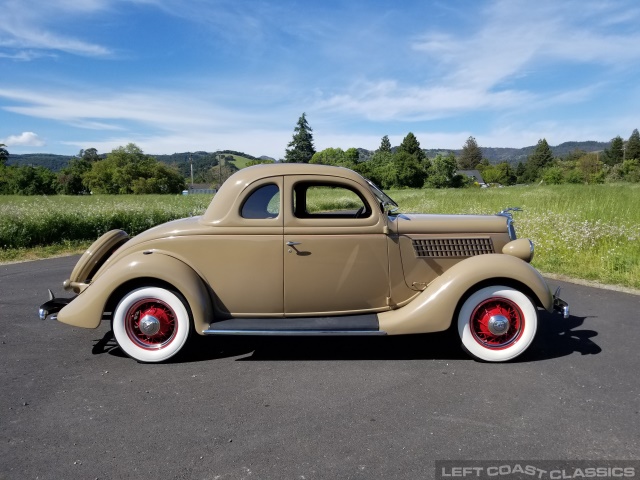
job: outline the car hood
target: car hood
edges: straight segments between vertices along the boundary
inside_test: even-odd
[[[411,234],[476,233],[502,233],[507,231],[507,222],[505,217],[496,215],[445,215],[423,214],[401,214],[389,217],[396,233],[402,235]]]

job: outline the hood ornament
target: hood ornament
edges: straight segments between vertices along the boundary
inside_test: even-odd
[[[510,240],[516,240],[517,238],[514,225],[513,224],[513,212],[518,212],[523,210],[519,207],[508,207],[495,215],[500,216],[507,218],[507,227]]]

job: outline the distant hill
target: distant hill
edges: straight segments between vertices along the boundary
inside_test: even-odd
[[[501,163],[506,161],[511,164],[515,164],[526,161],[527,157],[535,150],[536,146],[531,146],[520,149],[481,147],[482,152],[484,157],[488,159],[491,163]],[[588,153],[593,152],[602,151],[610,146],[610,142],[583,141],[585,142],[566,142],[559,145],[550,147],[552,152],[555,157],[564,157],[576,150],[581,150]],[[462,151],[461,149],[455,154],[460,155]]]
[[[528,156],[534,152],[536,146],[529,146],[520,149],[512,148],[488,147],[480,147],[484,158],[488,159],[490,163],[499,163],[506,162],[515,166],[520,162],[525,162]],[[581,150],[588,153],[604,150],[610,146],[610,142],[583,141],[585,142],[566,142],[559,145],[550,147],[554,157],[563,157],[576,150]],[[436,157],[437,153],[449,154],[450,150],[426,150],[427,156],[430,158]],[[462,155],[462,149],[451,150],[457,156]]]
[[[68,155],[44,154],[36,153],[34,154],[24,154],[20,155],[10,154],[7,163],[8,165],[27,166],[35,166],[33,167],[41,166],[56,172],[65,167],[74,156]]]
[[[191,172],[191,165],[193,165],[194,178],[198,178],[203,182],[213,182],[217,176],[216,172],[211,173],[211,169],[218,166],[220,160],[222,160],[222,168],[229,169],[233,172],[240,169],[246,167],[247,163],[257,158],[242,152],[228,150],[213,152],[206,152],[202,151],[182,153],[175,153],[171,155],[153,155],[157,160],[177,167],[179,172],[185,177],[189,177]]]
[[[167,154],[151,155],[159,161],[171,165],[177,166],[179,171],[186,177],[190,175],[190,166],[193,162],[194,171],[203,171],[218,165],[218,159],[213,155],[216,154],[223,159],[224,162],[230,162],[239,169],[245,167],[247,162],[258,159],[251,155],[231,150],[225,150],[216,152],[208,152],[202,151]],[[55,172],[57,172],[67,166],[70,160],[77,157],[70,155],[61,155],[42,153],[35,153],[33,154],[10,154],[7,164],[17,166],[43,166]]]
[[[245,153],[232,150],[223,150],[216,152],[208,152],[202,151],[155,155],[151,154],[160,161],[172,165],[176,165],[181,173],[186,177],[190,175],[190,157],[195,171],[202,172],[218,165],[218,161],[214,153],[224,157],[224,162],[228,162],[239,169],[244,168],[248,161],[262,159],[273,159],[267,156],[255,157]],[[74,156],[39,153],[32,154],[9,154],[8,165],[21,165],[42,166],[56,172],[65,167]],[[508,162],[513,165],[526,161],[527,157],[535,150],[535,146],[520,148],[481,147],[483,157],[488,159],[492,163]],[[555,157],[564,157],[577,149],[589,152],[601,151],[609,147],[610,142],[583,141],[585,142],[567,142],[550,147]],[[462,149],[451,150],[441,149],[425,149],[428,158],[434,158],[438,153],[446,155],[450,152],[457,156],[461,155]],[[367,160],[375,151],[358,148],[359,155],[361,160]],[[394,151],[398,148],[393,146]]]

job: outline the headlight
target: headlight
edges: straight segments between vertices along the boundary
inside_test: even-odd
[[[533,259],[534,255],[534,245],[532,241],[528,239],[524,238],[522,239],[518,239],[510,242],[505,245],[502,250],[502,253],[514,256],[523,260],[529,262]]]

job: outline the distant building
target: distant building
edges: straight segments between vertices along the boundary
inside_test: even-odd
[[[206,184],[196,184],[190,185],[188,190],[183,190],[182,193],[183,195],[198,194],[215,194],[217,189],[211,188],[210,184],[204,183]]]
[[[483,178],[481,174],[478,170],[458,170],[455,174],[461,175],[472,178],[475,182],[476,182],[482,187],[487,187],[487,185]]]

